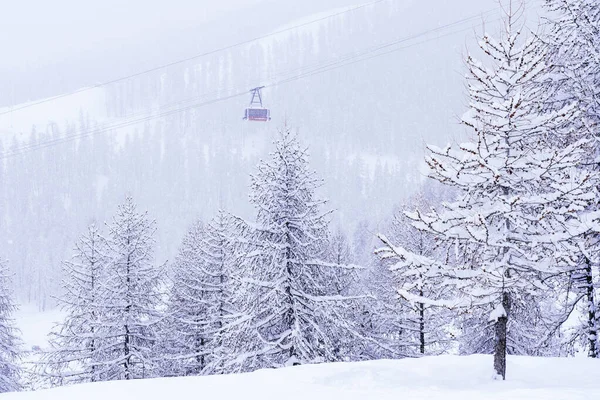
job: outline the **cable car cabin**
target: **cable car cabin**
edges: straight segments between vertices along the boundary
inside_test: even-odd
[[[250,121],[258,121],[265,122],[271,120],[270,114],[270,110],[263,107],[261,91],[265,86],[252,89],[250,92],[252,95],[251,100],[249,106],[245,111],[244,119]]]
[[[245,114],[244,119],[250,121],[260,121],[265,122],[270,120],[271,119],[270,115],[270,111],[269,109],[261,108],[248,108],[245,110]]]

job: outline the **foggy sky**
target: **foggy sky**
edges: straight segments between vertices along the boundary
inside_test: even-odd
[[[0,0],[2,7],[0,14],[0,107],[51,96],[113,79],[196,54],[265,34],[296,19],[345,6],[352,6],[372,2],[357,0],[88,0],[22,0],[16,1]],[[447,13],[438,11],[454,7],[457,15],[467,16],[497,7],[496,0],[388,0],[388,3],[412,9],[422,7],[422,13],[411,18],[415,26],[414,31],[447,21],[442,18]],[[528,0],[528,8],[536,9],[543,0]],[[407,29],[399,24],[399,33]]]
[[[10,1],[0,0],[2,7],[0,14],[0,107],[45,97],[112,79],[195,54],[263,34],[290,20],[337,7],[357,4],[351,0],[306,0],[300,3],[290,0],[32,0]]]

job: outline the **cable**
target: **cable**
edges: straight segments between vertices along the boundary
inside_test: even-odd
[[[56,100],[62,98],[70,96],[105,86],[120,82],[146,74],[150,73],[176,65],[221,52],[262,40],[270,37],[306,26],[329,19],[383,2],[388,0],[377,0],[372,2],[358,6],[333,14],[277,31],[233,44],[175,61],[145,70],[88,87],[83,88],[56,96],[31,103],[12,109],[0,112],[0,116]]]
[[[417,34],[395,40],[340,59],[324,63],[295,76],[279,80],[264,86],[273,87],[340,68],[402,50],[468,30],[472,29],[471,27],[454,30],[443,35],[428,39],[408,45],[377,53],[379,51],[431,33],[436,32],[468,22],[474,18],[478,18],[482,15],[477,15]],[[31,151],[48,147],[74,140],[125,127],[170,115],[224,101],[247,94],[247,89],[230,95],[161,112],[157,114],[151,114],[135,119],[130,119],[136,115],[125,117],[129,120],[122,121],[113,125],[90,131],[76,133],[40,143],[23,146],[8,152],[0,153],[0,160],[9,158],[24,154]],[[207,93],[202,96],[173,103],[163,108],[189,103],[207,97]],[[290,73],[288,72],[277,75],[285,75]],[[233,90],[230,86],[227,90]],[[502,18],[491,21],[494,22]]]

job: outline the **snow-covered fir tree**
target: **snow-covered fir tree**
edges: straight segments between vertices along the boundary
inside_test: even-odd
[[[16,309],[12,296],[10,278],[6,261],[0,259],[0,393],[19,391],[22,386],[20,380],[22,371],[21,370],[20,360],[22,354],[21,341],[13,319],[13,315]]]
[[[440,250],[433,234],[414,228],[410,220],[401,211],[396,213],[386,235],[380,237],[385,246],[376,252],[389,266],[394,275],[394,280],[401,297],[398,313],[402,316],[401,328],[403,333],[401,340],[407,345],[412,344],[410,354],[414,355],[437,354],[443,353],[449,346],[451,335],[449,331],[452,315],[446,308],[425,302],[419,299],[441,300],[450,296],[452,288],[444,285],[443,278],[426,260],[433,259],[439,259]],[[417,209],[423,212],[427,212],[431,206],[423,193],[419,193],[409,199],[406,205],[402,205],[402,209]],[[406,263],[401,254],[396,254],[396,249],[392,243],[396,243],[413,254],[421,257],[413,257],[411,263]],[[416,300],[412,300],[411,296],[415,296]]]
[[[173,376],[208,374],[221,370],[222,336],[223,329],[232,311],[232,290],[229,271],[233,248],[231,242],[230,234],[231,218],[223,211],[219,211],[216,217],[205,225],[200,222],[194,224],[184,238],[177,257],[172,266],[172,287],[165,319],[166,330],[162,333],[166,344],[164,359],[166,369],[163,374]]]
[[[39,374],[44,381],[53,386],[77,383],[101,381],[107,378],[102,360],[107,357],[103,352],[110,343],[110,333],[105,328],[103,320],[110,311],[107,302],[106,281],[107,249],[105,240],[101,235],[97,226],[93,223],[75,244],[75,253],[71,260],[63,262],[64,277],[63,286],[63,294],[58,300],[62,309],[66,314],[65,318],[50,335],[50,350],[44,354],[39,365]]]
[[[260,368],[310,363],[336,359],[337,354],[334,336],[340,334],[339,329],[353,330],[349,321],[345,320],[343,312],[346,298],[339,295],[338,290],[332,283],[337,277],[339,266],[326,260],[328,245],[328,212],[321,210],[325,202],[317,197],[315,191],[322,184],[309,169],[306,150],[302,148],[295,134],[287,130],[280,133],[270,160],[259,164],[258,171],[252,178],[251,201],[257,209],[256,224],[248,224],[246,229],[247,253],[238,268],[243,272],[236,301],[243,316],[228,327],[227,336],[235,336],[237,345],[232,359],[228,360],[229,370],[244,371]]]
[[[571,128],[566,137],[562,136],[554,139],[566,143],[573,143],[583,137],[591,139],[594,145],[592,150],[587,154],[585,167],[594,170],[598,170],[598,157],[600,150],[597,139],[600,134],[600,88],[598,84],[600,73],[597,67],[600,54],[600,4],[592,0],[547,0],[546,5],[551,17],[547,19],[548,31],[543,37],[549,49],[547,53],[548,72],[539,83],[549,94],[545,100],[550,109],[557,110],[569,103],[575,104],[580,112],[577,118],[570,119]],[[600,357],[600,345],[598,339],[598,331],[600,324],[600,316],[598,310],[600,303],[597,290],[600,281],[599,260],[597,256],[600,239],[594,232],[575,239],[570,257],[571,261],[566,267],[566,273],[557,284],[562,290],[563,310],[557,313],[552,323],[558,330],[574,311],[585,315],[580,326],[567,328],[565,342],[567,353],[572,353],[579,344],[586,348],[589,356],[595,358]],[[598,202],[594,202],[588,207],[592,210],[599,210]]]
[[[335,294],[346,297],[348,301],[339,305],[339,309],[341,320],[352,321],[347,325],[352,327],[350,333],[346,327],[339,327],[331,336],[334,342],[335,360],[353,361],[395,357],[394,353],[389,351],[387,347],[387,338],[376,328],[381,328],[383,324],[374,321],[381,318],[383,313],[381,305],[373,294],[371,288],[364,282],[366,267],[356,265],[354,260],[355,254],[346,236],[340,229],[330,234],[329,239],[329,247],[327,251],[327,261],[332,264],[335,268],[330,276],[330,283],[331,289]]]
[[[164,274],[164,267],[154,265],[155,222],[149,219],[147,212],[139,213],[131,197],[127,197],[124,203],[120,205],[112,223],[108,225],[109,234],[107,240],[109,256],[106,268],[107,316],[102,322],[109,333],[111,342],[103,349],[108,358],[101,360],[104,365],[111,368],[107,380],[127,380],[155,376],[158,352],[155,348],[158,336],[159,308],[161,304],[161,291]]]
[[[163,376],[177,376],[198,375],[204,372],[213,353],[210,349],[211,328],[208,321],[212,316],[210,310],[214,304],[210,301],[208,285],[210,287],[213,280],[203,268],[200,250],[205,233],[202,221],[197,221],[188,231],[184,237],[177,256],[171,267],[172,273],[172,287],[169,294],[169,301],[168,306],[161,330],[161,346],[164,353],[161,366]]]
[[[397,293],[398,282],[386,263],[381,262],[380,258],[375,254],[376,248],[370,248],[371,256],[357,273],[358,277],[357,281],[352,285],[350,293],[365,296],[353,306],[351,316],[357,328],[361,331],[363,336],[373,340],[355,340],[350,343],[350,360],[354,361],[384,359],[394,359],[414,356],[414,344],[407,340],[406,332],[405,311]]]
[[[388,268],[381,263],[379,257],[373,252],[379,247],[378,240],[370,226],[369,221],[363,219],[358,222],[354,230],[351,243],[352,259],[360,268],[354,272],[356,278],[350,289],[351,294],[364,297],[353,305],[351,315],[357,329],[372,340],[351,340],[349,360],[364,360],[402,358],[410,355],[409,344],[404,341],[403,316],[396,292],[395,280]]]
[[[427,160],[432,178],[459,190],[458,199],[427,213],[416,212],[408,214],[416,228],[431,233],[454,248],[454,260],[461,264],[453,267],[443,260],[425,260],[428,264],[465,296],[441,303],[449,307],[468,306],[491,306],[488,317],[494,324],[494,370],[504,380],[506,373],[507,325],[509,318],[518,306],[525,304],[527,298],[542,294],[550,288],[543,281],[548,274],[561,273],[555,257],[558,244],[563,244],[586,228],[586,217],[580,213],[594,200],[596,176],[578,168],[589,148],[589,142],[581,141],[562,147],[548,138],[568,129],[568,121],[576,116],[573,106],[567,105],[558,111],[541,112],[538,101],[544,96],[543,89],[532,83],[545,69],[543,47],[534,39],[525,39],[515,17],[519,12],[510,3],[507,7],[506,29],[498,41],[487,35],[480,40],[480,48],[488,58],[486,66],[470,55],[467,60],[470,108],[461,121],[474,132],[473,141],[441,149],[430,145]],[[408,262],[417,255],[406,256]]]

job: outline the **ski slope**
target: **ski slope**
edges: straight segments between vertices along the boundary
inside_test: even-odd
[[[387,360],[358,363],[344,363],[304,366],[275,370],[263,370],[248,374],[219,376],[160,379],[140,381],[123,381],[88,384],[41,391],[6,394],[0,396],[1,400],[133,400],[186,399],[201,398],[225,400],[243,399],[248,400],[302,399],[319,400],[342,399],[347,400],[386,399],[471,400],[559,400],[600,399],[600,381],[597,377],[597,361],[584,358],[558,359],[554,358],[509,357],[507,381],[492,381],[492,357],[479,355],[466,357],[454,356],[427,357],[420,359]]]

